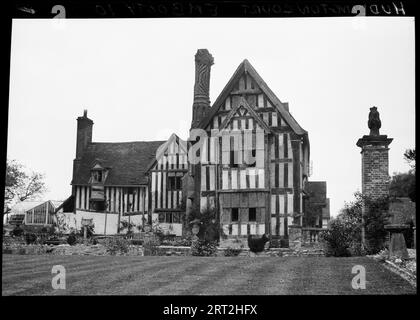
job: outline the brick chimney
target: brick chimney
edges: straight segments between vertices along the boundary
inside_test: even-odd
[[[193,114],[191,128],[196,128],[210,107],[209,89],[210,85],[210,73],[211,67],[214,63],[214,59],[207,49],[198,49],[198,50],[195,56],[195,78],[194,91]]]
[[[80,159],[82,157],[83,153],[86,148],[88,144],[92,142],[92,135],[93,121],[87,117],[87,110],[84,110],[84,112],[83,117],[78,117],[77,120],[77,130],[76,153],[76,159]]]

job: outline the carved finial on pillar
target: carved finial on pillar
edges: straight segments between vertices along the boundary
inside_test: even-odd
[[[370,111],[368,119],[368,126],[370,130],[370,135],[373,136],[378,136],[380,135],[379,130],[381,127],[381,122],[380,118],[379,113],[376,106],[370,108]]]

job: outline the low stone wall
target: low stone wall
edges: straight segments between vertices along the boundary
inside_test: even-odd
[[[159,246],[158,249],[158,255],[163,256],[190,256],[191,254],[191,249],[190,247],[172,246]]]
[[[67,245],[31,245],[16,244],[12,245],[3,245],[3,254],[16,254],[39,255],[89,255],[100,256],[111,255],[103,244],[91,245],[78,244],[73,246]],[[325,256],[323,250],[314,248],[310,249],[300,248],[296,249],[286,248],[271,248],[259,253],[254,253],[249,250],[249,248],[243,248],[238,255],[240,257],[287,257],[310,256]],[[156,255],[161,256],[191,256],[191,247],[169,246],[158,246]],[[134,256],[144,256],[144,250],[142,246],[138,245],[130,245],[128,253],[118,253],[115,255]],[[227,248],[218,247],[216,255],[219,256],[225,256],[225,251]]]
[[[22,254],[35,255],[39,254],[62,255],[93,255],[97,256],[110,255],[106,250],[105,246],[99,244],[97,245],[89,245],[79,244],[71,246],[69,245],[24,245],[16,244],[14,245],[3,245],[3,254]],[[137,246],[131,245],[128,252],[122,255],[135,256],[143,256],[143,249],[141,246]]]
[[[305,249],[300,247],[295,249],[287,248],[271,248],[262,252],[258,253],[254,253],[248,251],[247,256],[256,257],[291,257],[314,256],[325,256],[325,254],[323,250],[319,249]]]

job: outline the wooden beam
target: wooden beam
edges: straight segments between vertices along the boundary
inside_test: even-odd
[[[230,92],[230,95],[251,95],[262,94],[262,92],[259,88],[255,89],[249,88],[244,89],[234,90]]]

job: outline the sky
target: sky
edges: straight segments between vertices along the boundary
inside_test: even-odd
[[[330,199],[332,216],[336,215],[346,202],[352,200],[354,192],[361,189],[361,151],[356,145],[357,140],[369,132],[367,123],[370,106],[378,106],[382,123],[380,132],[394,139],[389,150],[389,173],[408,171],[409,167],[403,158],[404,150],[415,147],[415,84],[414,17],[346,17],[342,18],[204,19],[67,19],[13,20],[12,34],[7,158],[16,160],[32,170],[45,174],[48,190],[43,199],[63,200],[71,194],[72,167],[76,144],[76,118],[88,109],[88,117],[94,121],[93,141],[102,142],[167,140],[173,132],[186,140],[191,122],[195,69],[194,56],[198,48],[208,48],[216,63],[211,68],[210,97],[213,103],[238,66],[244,59],[248,59],[263,79],[282,102],[288,102],[291,114],[309,134],[312,171],[311,181],[327,181],[327,195]]]

